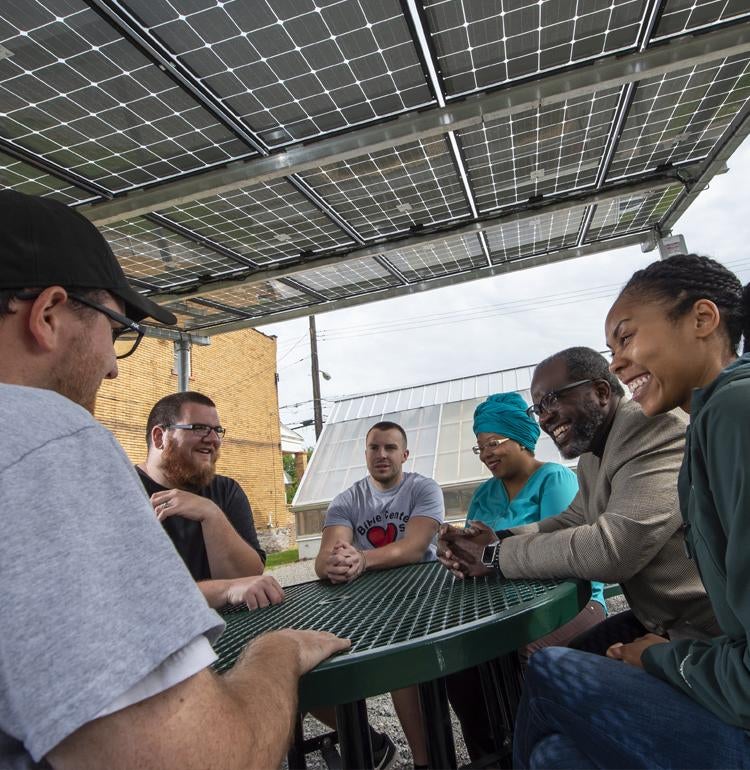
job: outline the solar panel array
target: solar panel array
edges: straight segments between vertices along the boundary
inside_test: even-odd
[[[169,302],[183,329],[210,333],[319,311],[527,266],[550,254],[557,258],[616,247],[665,233],[750,130],[750,6],[743,0],[256,0],[13,0],[0,6],[0,185],[75,205],[101,227],[128,274],[142,291]]]

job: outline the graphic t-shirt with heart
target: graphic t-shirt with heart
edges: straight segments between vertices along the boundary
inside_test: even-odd
[[[442,492],[434,480],[417,473],[405,473],[402,482],[392,489],[381,491],[374,486],[369,476],[358,481],[335,498],[328,508],[324,526],[347,526],[353,530],[353,544],[357,549],[366,550],[382,547],[402,538],[408,521],[413,516],[427,516],[442,524],[444,517],[444,504]],[[433,541],[425,552],[422,561],[434,561],[436,547]]]

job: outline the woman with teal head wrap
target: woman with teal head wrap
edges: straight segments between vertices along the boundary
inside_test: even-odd
[[[473,428],[478,443],[474,450],[493,475],[475,490],[469,506],[467,521],[479,520],[498,531],[535,523],[546,517],[557,515],[568,507],[578,491],[577,476],[560,463],[538,461],[533,454],[541,431],[536,421],[526,413],[527,405],[518,392],[493,394],[475,408]],[[487,713],[482,700],[477,694],[481,689],[479,669],[471,669],[446,677],[449,699],[461,723],[466,745],[473,762],[494,751]],[[539,648],[551,645],[564,646],[576,636],[604,619],[606,615],[602,583],[593,583],[592,600],[575,618],[547,636],[537,640],[521,652],[524,657]]]
[[[578,490],[576,475],[558,463],[542,463],[533,455],[541,431],[535,419],[526,414],[527,404],[517,392],[492,394],[475,409],[473,426],[480,458],[494,476],[477,488],[470,504],[467,519],[481,521],[497,531],[538,521],[547,516],[558,514],[567,507]]]

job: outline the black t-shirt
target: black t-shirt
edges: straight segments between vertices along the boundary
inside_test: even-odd
[[[251,507],[247,497],[237,482],[229,477],[216,475],[210,485],[202,489],[198,494],[209,499],[219,507],[237,532],[258,554],[265,564],[266,554],[259,544],[254,524]],[[210,569],[200,522],[175,515],[167,518],[162,523],[172,542],[196,581],[211,579]],[[140,469],[136,467],[139,476],[149,496],[167,488],[158,484]]]

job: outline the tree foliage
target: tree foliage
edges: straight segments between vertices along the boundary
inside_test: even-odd
[[[292,483],[286,486],[286,500],[288,504],[291,503],[299,485],[300,479],[297,478],[295,458],[295,455],[291,454],[283,454],[283,465],[286,473],[292,481]],[[309,447],[305,451],[307,452],[308,462],[313,450],[310,446]]]

